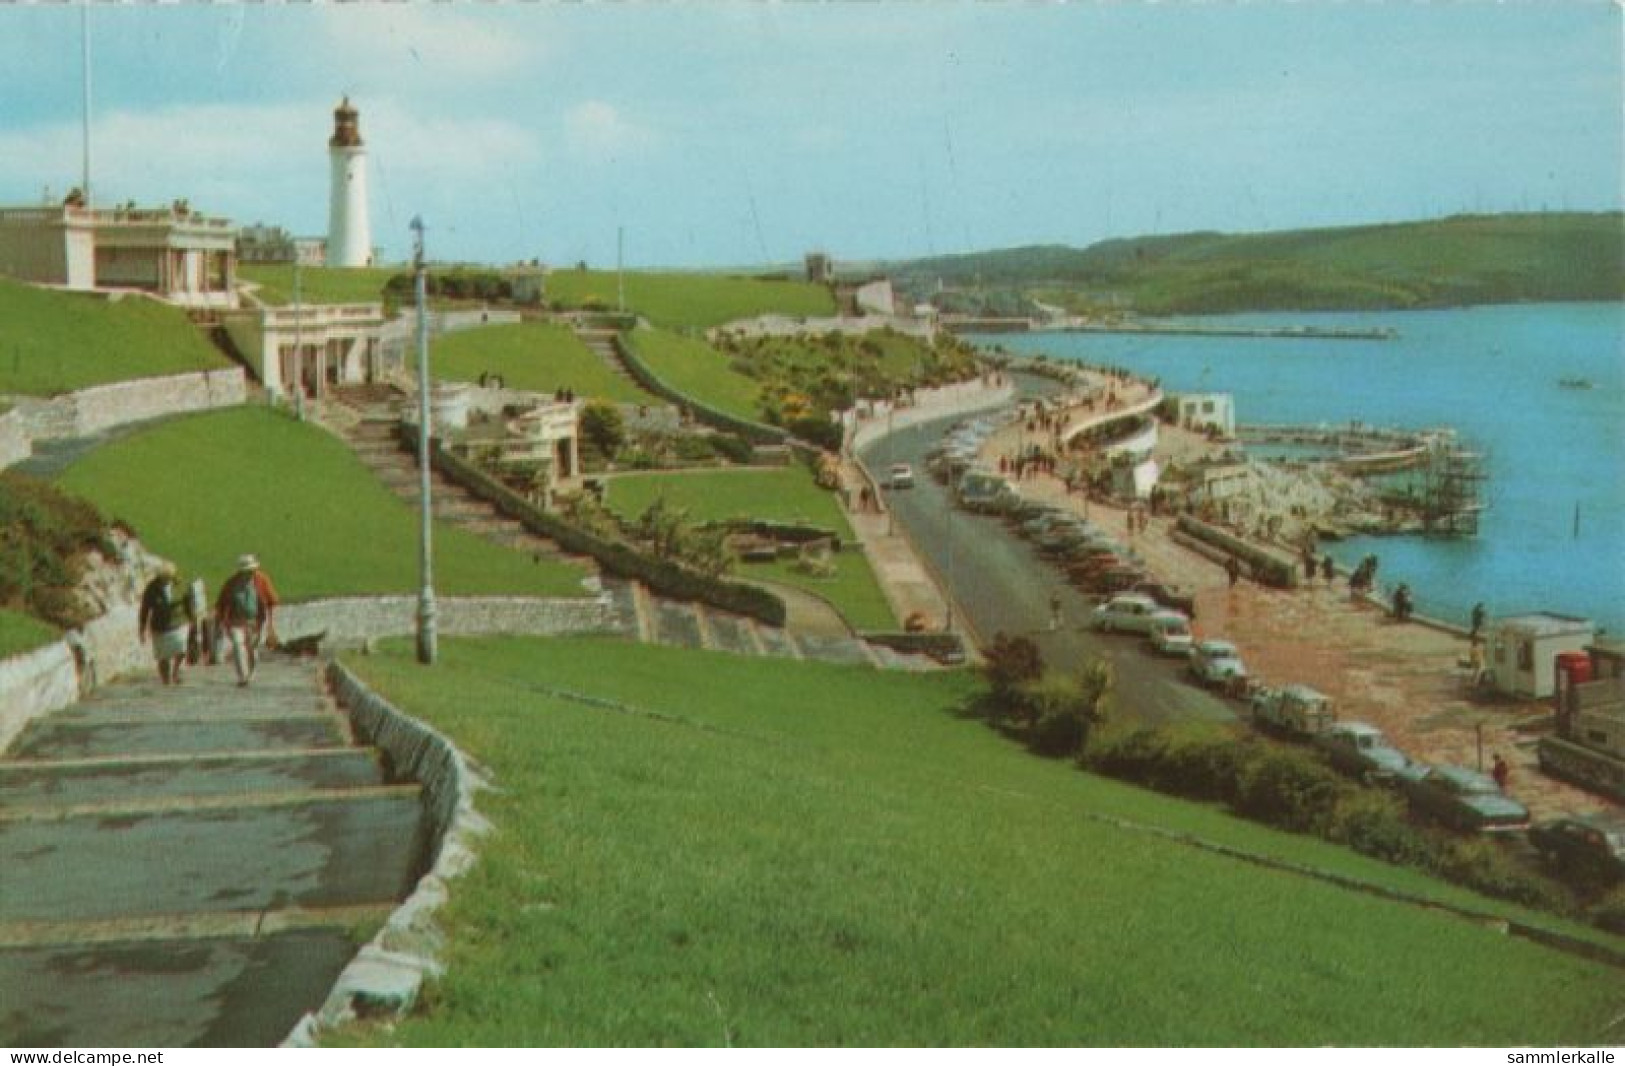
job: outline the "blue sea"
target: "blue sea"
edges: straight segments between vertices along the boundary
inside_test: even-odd
[[[1541,609],[1591,618],[1617,636],[1625,631],[1625,304],[1553,304],[1403,312],[1262,314],[1184,319],[1233,326],[1309,326],[1395,329],[1398,338],[1384,341],[1049,333],[979,338],[1017,352],[1127,367],[1176,391],[1224,391],[1235,395],[1238,422],[1347,423],[1412,428],[1452,425],[1466,443],[1486,456],[1488,508],[1476,537],[1451,539],[1419,536],[1358,538],[1325,545],[1344,564],[1376,552],[1381,583],[1409,582],[1423,613],[1464,622],[1474,601],[1483,600],[1493,616]],[[1563,378],[1589,381],[1590,389],[1562,388]]]

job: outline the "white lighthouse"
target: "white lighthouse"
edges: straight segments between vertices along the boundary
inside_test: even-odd
[[[366,175],[366,151],[359,132],[358,113],[346,96],[335,110],[335,129],[329,143],[331,172],[329,228],[326,261],[330,267],[361,267],[371,265],[372,255]]]

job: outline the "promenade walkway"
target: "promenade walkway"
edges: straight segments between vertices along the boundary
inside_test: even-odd
[[[382,921],[417,881],[426,841],[418,786],[390,784],[377,751],[354,746],[346,718],[328,697],[314,663],[269,657],[251,688],[239,688],[228,665],[192,669],[180,687],[140,679],[110,685],[80,703],[30,724],[0,762],[0,1046],[274,1046],[305,1012],[318,1006],[359,945],[354,931]]]

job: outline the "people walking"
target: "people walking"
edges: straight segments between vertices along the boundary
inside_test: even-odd
[[[163,684],[181,684],[182,667],[188,650],[188,638],[195,615],[190,601],[178,579],[176,567],[165,561],[143,591],[138,614],[138,634],[143,641],[150,637],[160,679]]]
[[[1322,575],[1326,584],[1329,588],[1334,582],[1335,574],[1335,565],[1331,555],[1327,555],[1322,558]]]
[[[1500,753],[1496,753],[1493,757],[1493,762],[1491,772],[1492,777],[1502,792],[1506,792],[1510,782],[1511,770],[1510,766]]]
[[[1475,639],[1480,635],[1487,618],[1487,611],[1482,601],[1476,603],[1471,610],[1470,619],[1470,638]]]
[[[1392,611],[1394,619],[1399,622],[1406,622],[1411,615],[1413,608],[1411,593],[1408,584],[1402,583],[1395,588],[1392,598]]]
[[[251,682],[257,666],[257,655],[260,642],[273,623],[274,610],[279,601],[273,585],[252,553],[239,558],[236,572],[223,584],[216,605],[216,620],[230,641],[239,686],[246,686]]]
[[[1232,555],[1226,561],[1225,568],[1228,578],[1229,586],[1233,588],[1238,583],[1241,571],[1241,567],[1238,558]]]

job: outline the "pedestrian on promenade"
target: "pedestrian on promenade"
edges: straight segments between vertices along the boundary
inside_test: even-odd
[[[1506,792],[1510,781],[1511,771],[1510,765],[1506,761],[1501,754],[1497,753],[1493,757],[1491,775],[1502,792]]]
[[[261,640],[269,633],[274,633],[273,618],[279,599],[269,577],[261,570],[256,555],[247,554],[239,558],[237,570],[222,586],[216,605],[217,624],[226,632],[231,643],[233,659],[239,686],[246,686],[251,682],[257,666],[257,653]]]
[[[1322,575],[1328,587],[1333,586],[1335,575],[1335,565],[1331,555],[1325,555],[1322,560]]]
[[[1413,606],[1408,584],[1400,583],[1395,589],[1392,599],[1392,613],[1397,622],[1406,622],[1411,614]]]
[[[140,639],[145,640],[150,637],[160,679],[164,685],[181,683],[182,668],[187,652],[188,638],[194,618],[191,604],[177,577],[177,571],[172,563],[164,562],[143,591],[138,614],[138,631]]]
[[[1470,638],[1475,639],[1480,635],[1487,617],[1487,612],[1484,604],[1480,601],[1476,603],[1471,610],[1470,621]]]
[[[1235,587],[1240,577],[1241,569],[1239,561],[1236,557],[1232,555],[1227,560],[1225,567],[1230,587]]]
[[[870,510],[871,490],[866,486],[862,486],[859,491],[859,512],[866,512]]]
[[[1317,573],[1318,567],[1318,562],[1312,548],[1305,547],[1302,558],[1306,583],[1312,583]]]
[[[1062,600],[1058,591],[1053,591],[1049,600],[1050,615],[1049,628],[1051,632],[1059,631],[1062,626],[1063,617],[1062,606]]]

